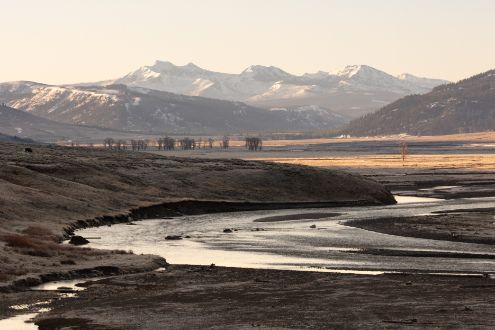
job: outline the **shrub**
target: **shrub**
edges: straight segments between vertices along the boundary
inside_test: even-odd
[[[52,251],[48,249],[30,249],[26,251],[27,256],[28,255],[38,257],[50,257],[54,255]]]
[[[7,235],[2,238],[6,243],[7,247],[22,249],[21,253],[33,256],[44,257],[49,257],[54,255],[58,250],[58,246],[52,241],[48,241],[48,242],[25,235],[11,234],[12,235]]]
[[[21,235],[14,234],[10,235],[7,235],[3,237],[3,241],[5,241],[7,245],[7,246],[17,248],[35,248],[39,247],[39,241],[31,237],[26,235]]]
[[[45,227],[37,226],[30,226],[28,227],[21,232],[24,234],[33,237],[49,239],[55,242],[58,242],[59,240],[56,235],[54,235],[52,231],[49,229]]]
[[[74,265],[77,263],[73,260],[69,259],[67,260],[62,260],[60,263],[63,265]]]
[[[0,282],[9,280],[11,276],[8,276],[10,275],[4,273],[0,273]]]

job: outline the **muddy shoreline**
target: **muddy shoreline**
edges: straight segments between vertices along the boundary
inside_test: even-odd
[[[289,328],[341,328],[345,324],[345,328],[396,328],[404,326],[415,328],[446,328],[453,329],[470,328],[487,329],[495,325],[495,306],[489,298],[495,293],[495,281],[485,278],[461,277],[439,277],[420,275],[383,275],[377,276],[343,275],[323,273],[192,266],[169,266],[166,271],[124,276],[94,282],[76,298],[68,302],[60,301],[53,304],[54,309],[39,316],[34,322],[42,329],[60,329],[64,326],[74,326],[79,329],[186,329],[207,328],[224,329],[257,327],[274,329]]]
[[[76,326],[82,329],[100,327],[107,329],[116,329],[121,328],[122,324],[123,316],[114,315],[116,306],[112,306],[121,299],[120,295],[127,295],[128,288],[139,288],[144,297],[150,298],[149,303],[145,309],[153,312],[152,313],[158,312],[154,304],[158,302],[155,297],[151,297],[156,290],[165,290],[160,282],[159,286],[156,282],[148,283],[148,280],[157,277],[162,278],[163,281],[167,281],[180,275],[181,279],[185,281],[189,279],[189,284],[195,283],[195,285],[202,281],[195,275],[191,279],[190,274],[202,274],[201,277],[206,273],[206,280],[210,274],[214,273],[220,277],[214,286],[218,287],[231,286],[237,287],[240,278],[257,283],[276,283],[280,272],[271,270],[257,270],[214,267],[210,268],[202,266],[187,266],[167,265],[165,261],[156,259],[156,267],[135,269],[131,271],[123,271],[120,269],[111,267],[99,269],[96,267],[92,269],[66,273],[53,273],[40,277],[41,281],[21,282],[15,290],[25,290],[28,285],[36,285],[42,282],[65,279],[89,278],[104,275],[119,275],[111,280],[113,284],[108,287],[108,283],[98,287],[97,291],[89,291],[83,294],[82,298],[75,298],[70,300],[71,304],[75,301],[74,310],[70,311],[64,309],[65,303],[61,305],[56,299],[50,306],[54,311],[46,314],[41,314],[37,320],[40,329],[57,329],[63,325],[70,326]],[[185,213],[192,214],[200,214],[207,211],[212,213],[230,211],[232,207],[241,205],[248,210],[252,210],[254,206],[260,206],[264,209],[276,209],[278,205],[287,208],[287,205],[280,205],[266,204],[256,205],[243,203],[241,204],[211,202],[199,203],[197,208],[190,208],[196,203],[192,201],[186,201],[175,204],[173,208],[168,204],[163,204],[147,208],[134,210],[128,214],[133,216],[101,217],[87,223],[76,223],[74,227],[70,227],[70,230],[74,230],[78,225],[80,229],[89,226],[107,225],[138,220],[143,220],[147,218],[169,216],[181,216]],[[404,274],[400,275],[385,275],[374,277],[367,276],[347,275],[325,274],[323,278],[317,281],[331,281],[334,285],[332,288],[328,287],[329,292],[320,292],[313,296],[324,299],[332,299],[328,295],[336,290],[343,290],[342,286],[349,281],[349,277],[358,282],[361,289],[369,290],[376,287],[388,288],[391,283],[398,283],[396,279],[401,278],[399,282],[404,283],[403,278],[410,278],[410,276],[418,276],[413,279],[418,279],[421,284],[415,287],[418,290],[407,294],[420,296],[420,292],[425,289],[426,284],[430,290],[436,290],[439,295],[441,290],[438,286],[439,281],[445,283],[433,276],[418,275],[413,272],[408,275]],[[438,228],[438,223],[429,226],[430,236],[422,232],[419,234],[410,228],[414,227],[407,227],[401,231],[390,232],[390,227],[391,219],[375,219],[368,222],[364,221],[360,221],[349,225],[358,226],[365,229],[396,235],[437,239],[446,239],[445,237],[434,233]],[[492,279],[488,278],[483,279],[475,277],[474,282],[463,277],[451,276],[448,281],[449,285],[455,286],[466,287],[473,286],[477,288],[484,288],[477,294],[484,295],[495,293],[495,283]],[[394,312],[378,321],[371,315],[365,316],[372,319],[371,323],[365,322],[374,326],[382,325],[405,324],[412,326],[422,327],[427,325],[430,321],[419,322],[414,320],[419,318],[404,318],[400,313]],[[106,307],[100,306],[102,313],[106,313],[105,319],[99,317],[95,318],[87,314],[82,310],[77,310],[79,299],[83,301],[92,301],[103,299],[100,293],[110,288],[111,286],[112,290],[107,292],[108,296],[104,298],[106,304],[112,305]],[[361,253],[368,253],[384,255],[391,255],[391,253],[397,256],[408,257],[425,256],[430,257],[467,258],[474,257],[461,254],[443,255],[437,254],[425,255],[420,253],[417,255],[411,255],[410,253],[402,254],[398,251],[361,251]],[[8,310],[8,304],[14,301],[19,301],[17,293],[12,294],[4,293],[0,298],[5,303],[0,303],[0,310],[4,317],[17,313]],[[468,214],[453,214],[461,217],[462,224],[466,226],[465,215],[471,215],[471,226],[475,226],[479,225],[479,219],[487,216],[485,211],[494,211],[489,209],[478,212],[465,212]],[[21,301],[36,301],[46,297],[50,297],[50,293],[24,291],[19,293],[22,297]],[[325,322],[336,327],[338,323],[333,323],[336,316],[332,314],[332,319],[326,318],[321,315],[310,321],[306,325],[319,327]],[[241,320],[241,324],[237,322],[233,323],[226,319],[223,324],[224,328],[241,325],[246,326],[253,324],[262,326],[262,323],[258,323],[253,319],[249,319],[249,321]],[[230,299],[230,293],[227,297],[218,297],[218,302],[214,304],[217,308],[224,309],[223,313],[231,313],[230,307],[225,306],[223,299]],[[470,239],[463,236],[459,236],[457,241],[462,241],[486,244],[494,244],[492,243],[486,243],[485,238],[475,237]],[[305,278],[306,275],[301,275],[300,272],[289,271],[284,277],[296,279]],[[470,323],[470,321],[457,320],[459,323],[446,323],[454,328],[463,326]],[[294,327],[294,320],[279,324],[282,321],[276,321],[278,327]],[[150,321],[157,316],[150,316],[151,320],[147,323],[150,329],[159,325],[161,320]],[[202,323],[203,318],[198,316],[187,322],[187,326],[194,326],[199,319]],[[152,270],[163,266],[167,267],[167,273],[158,274]],[[213,288],[204,288],[198,293],[213,295]],[[167,322],[176,322],[178,325],[184,323],[183,319],[179,320],[173,317],[168,317]],[[440,310],[442,305],[446,303],[445,297],[435,302],[436,306]],[[404,219],[404,223],[414,225],[417,217]],[[495,324],[495,320],[485,318],[482,322],[489,322],[480,326]],[[311,207],[328,207],[329,204],[311,203]],[[383,297],[378,300],[370,303],[370,306],[375,304],[380,305],[384,304]],[[470,297],[467,301],[464,296],[463,304],[474,303],[474,297]],[[304,215],[290,216],[285,216],[277,217],[276,221],[280,221],[282,217],[290,218],[295,217],[299,218]],[[166,304],[177,304],[177,306],[184,303],[179,300],[175,302],[167,301]],[[275,317],[267,314],[259,318],[263,320]],[[259,300],[264,295],[262,290],[253,294],[259,296]],[[204,303],[193,299],[187,302],[193,304]],[[239,288],[239,295],[247,289],[242,287],[243,283]],[[295,290],[305,290],[307,285],[299,284],[303,286]],[[262,274],[267,277],[261,280],[258,274]],[[118,309],[124,308],[131,308],[131,306],[119,306]],[[284,291],[284,295],[288,293],[283,290],[285,286],[276,289]],[[438,216],[428,216],[427,219],[438,218]],[[341,307],[345,309],[351,309],[351,305]],[[440,215],[440,217],[453,216],[452,214]],[[490,310],[491,306],[486,306],[482,308]],[[134,326],[134,328],[141,328],[142,324]],[[179,308],[189,308],[192,306],[187,305]],[[409,286],[411,281],[406,281],[405,285]],[[312,311],[319,310],[314,305]],[[443,221],[447,225],[452,225],[452,223]],[[395,292],[391,294],[404,294],[401,292]],[[128,283],[121,287],[122,282]],[[356,323],[355,326],[358,328],[360,323]],[[221,296],[225,293],[215,293]],[[145,304],[143,299],[139,304]],[[132,323],[128,328],[133,329]],[[253,306],[246,306],[246,308],[253,308]],[[75,313],[79,317],[72,317]],[[255,276],[247,279],[246,276]],[[305,202],[303,207],[308,207]],[[383,228],[388,228],[386,233]],[[228,279],[224,277],[230,274]],[[406,300],[406,297],[399,298]],[[71,231],[66,231],[67,235]],[[480,235],[479,230],[476,235]],[[475,303],[479,306],[479,301]],[[357,287],[352,290],[358,290]],[[354,291],[355,294],[360,291]],[[219,326],[218,322],[215,327]],[[131,273],[139,273],[134,275]],[[184,314],[181,318],[185,318]],[[323,311],[318,312],[323,314]],[[358,285],[354,283],[351,285]]]
[[[495,210],[471,210],[467,212],[460,212],[456,210],[439,214],[412,217],[396,218],[385,218],[365,220],[347,221],[343,223],[345,225],[386,234],[393,235],[437,240],[443,240],[455,242],[495,245]]]

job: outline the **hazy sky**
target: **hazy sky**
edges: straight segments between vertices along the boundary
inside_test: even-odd
[[[274,65],[296,74],[321,70],[332,71],[349,64],[368,64],[393,74],[408,72],[419,75],[457,80],[495,67],[495,0],[204,0],[0,0],[0,81],[29,80],[51,83],[69,83],[116,78],[141,66],[151,64],[157,59],[168,60],[181,65],[190,62],[211,70],[238,73],[251,64]]]

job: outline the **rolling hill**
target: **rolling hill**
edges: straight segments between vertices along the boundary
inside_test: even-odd
[[[490,131],[495,129],[495,69],[455,83],[436,87],[429,93],[422,95],[413,95],[405,97],[384,107],[376,112],[352,121],[342,132],[355,136],[366,136],[396,134],[406,133],[413,135],[433,135]]]
[[[56,122],[48,119],[42,118],[26,112],[14,109],[5,105],[0,105],[0,140],[4,142],[13,142],[28,143],[30,139],[37,141],[53,143],[58,142],[64,143],[77,142],[89,143],[94,142],[101,143],[105,137],[110,136],[123,139],[132,138],[140,138],[140,136],[131,135],[130,133],[109,130],[100,128],[69,124]]]
[[[269,110],[258,108],[237,102],[192,96],[188,96],[138,87],[128,87],[124,85],[94,86],[53,86],[30,82],[0,83],[0,101],[13,108],[21,110],[49,120],[70,124],[94,126],[110,129],[138,132],[178,134],[183,133],[219,133],[257,131],[275,131],[329,129],[336,128],[347,122],[346,118],[321,107],[303,107],[281,108]]]

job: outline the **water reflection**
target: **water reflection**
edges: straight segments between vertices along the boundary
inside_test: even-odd
[[[28,313],[26,314],[22,314],[11,317],[6,319],[0,320],[0,329],[5,330],[37,330],[38,326],[29,321],[34,318],[38,313]]]
[[[398,204],[402,204],[419,203],[428,203],[439,202],[443,200],[443,199],[432,198],[426,197],[408,196],[404,196],[396,195],[394,196]]]
[[[86,229],[79,233],[84,236],[102,238],[92,240],[89,246],[95,248],[132,250],[136,253],[149,253],[163,256],[171,263],[177,264],[216,265],[234,267],[304,270],[332,269],[336,270],[379,271],[394,271],[453,272],[495,272],[495,263],[493,259],[478,259],[388,256],[354,253],[361,249],[395,249],[434,252],[495,253],[494,246],[393,236],[345,226],[345,221],[389,217],[400,217],[431,213],[435,211],[474,207],[495,207],[495,198],[453,200],[423,199],[414,198],[393,206],[290,210],[260,211],[214,214],[142,221],[135,226],[118,225]],[[298,219],[297,214],[326,213],[333,215],[325,218]],[[286,216],[290,220],[273,222],[254,222],[260,218]],[[167,235],[179,235],[191,237],[175,241],[164,240]],[[224,228],[233,228],[232,233],[223,233]]]

